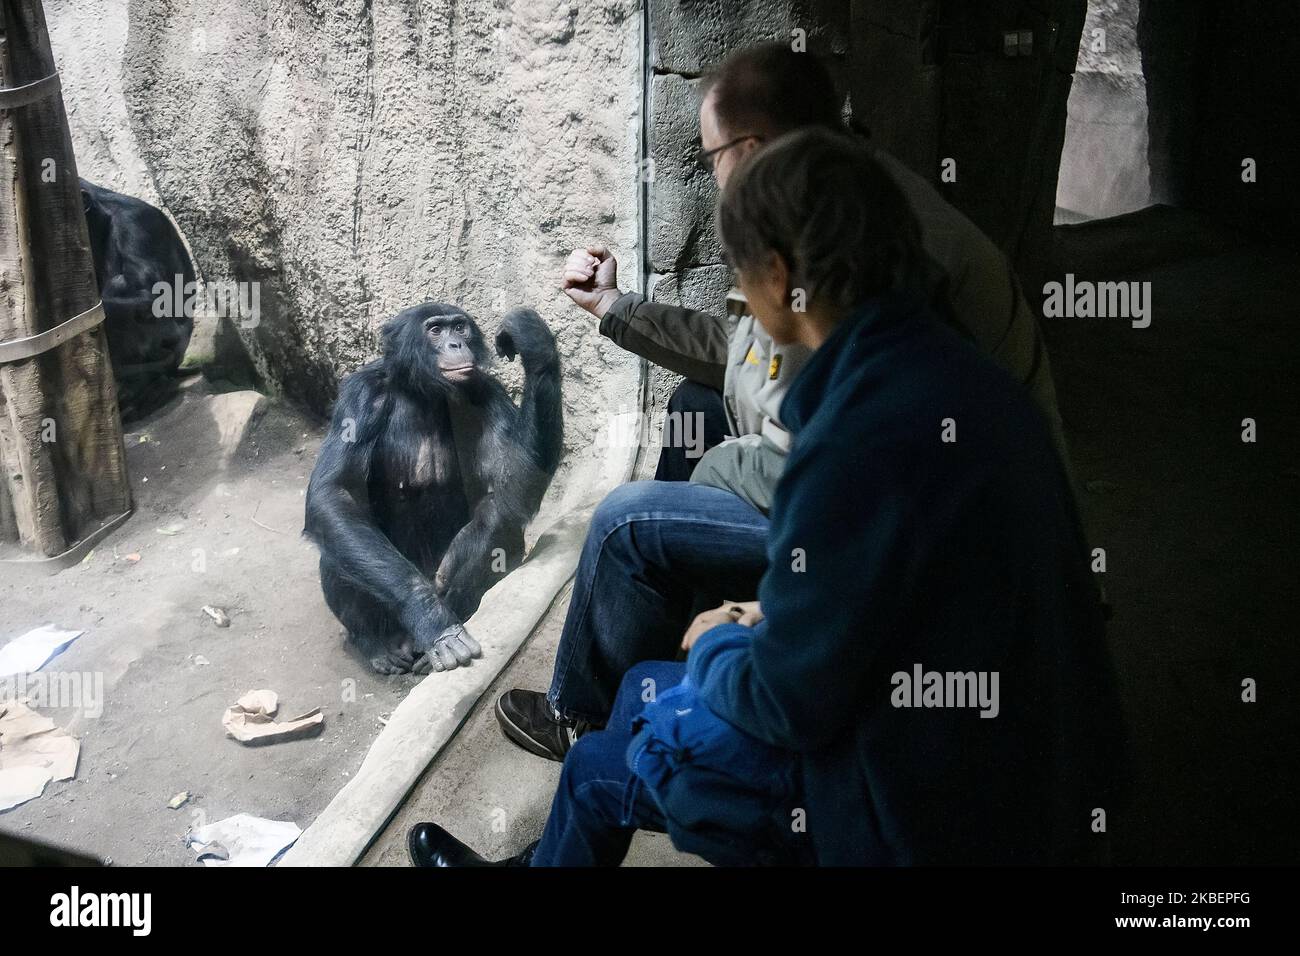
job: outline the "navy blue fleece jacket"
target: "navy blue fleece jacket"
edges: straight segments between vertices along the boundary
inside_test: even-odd
[[[916,304],[893,297],[868,304],[840,326],[794,381],[780,415],[797,436],[775,498],[760,600],[766,619],[755,628],[724,624],[700,637],[689,656],[689,675],[714,713],[760,739],[797,753],[809,835],[821,864],[1009,863],[1091,861],[1101,857],[1105,838],[1094,831],[1095,809],[1110,811],[1120,738],[1114,685],[1086,549],[1069,486],[1040,413],[1019,384]],[[913,706],[925,702],[958,703],[959,678],[927,696],[900,680],[929,672],[983,675],[985,690],[997,687],[996,717],[971,706]]]

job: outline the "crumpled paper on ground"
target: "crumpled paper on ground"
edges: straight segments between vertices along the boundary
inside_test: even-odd
[[[186,844],[196,851],[198,860],[208,866],[266,867],[280,854],[295,842],[302,831],[295,823],[288,821],[276,821],[255,817],[248,814],[237,815],[192,830],[185,838]]]
[[[59,728],[50,720],[18,701],[2,701],[0,705],[0,811],[7,810],[40,796],[50,781],[70,779],[75,776],[79,755],[79,742]]]
[[[52,624],[47,624],[25,633],[7,643],[0,651],[0,679],[15,675],[35,672],[85,632],[80,630],[64,630]]]
[[[273,690],[263,689],[248,692],[239,698],[235,705],[227,709],[222,718],[228,734],[243,743],[254,744],[265,744],[314,735],[320,732],[323,725],[323,716],[319,707],[283,723],[275,721],[274,715],[278,709],[278,696]]]

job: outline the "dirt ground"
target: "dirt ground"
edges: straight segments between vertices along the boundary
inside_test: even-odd
[[[102,716],[79,708],[41,709],[82,742],[76,779],[49,784],[43,796],[0,815],[0,829],[70,847],[123,864],[180,865],[196,859],[181,840],[188,828],[243,812],[307,826],[358,766],[385,718],[417,678],[380,678],[345,650],[341,631],[320,597],[314,548],[300,536],[305,487],[323,431],[290,408],[245,392],[214,396],[200,378],[173,404],[130,428],[126,439],[136,514],[80,565],[49,578],[28,578],[0,570],[0,640],[49,622],[86,633],[44,669],[103,680]],[[276,690],[285,719],[320,706],[326,719],[319,737],[249,748],[225,736],[221,715],[241,694],[260,687]],[[202,610],[204,604],[223,608],[230,626],[220,629]],[[181,790],[194,794],[188,805],[174,811],[166,805]]]

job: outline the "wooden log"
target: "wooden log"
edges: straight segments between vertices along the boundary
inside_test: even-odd
[[[131,506],[120,418],[104,329],[99,325],[38,356],[0,363],[0,539],[49,558],[65,553],[129,511]],[[0,344],[47,331],[93,307],[99,300],[73,150],[61,94],[57,92],[0,112]],[[0,88],[19,88],[56,73],[41,0],[0,0]]]

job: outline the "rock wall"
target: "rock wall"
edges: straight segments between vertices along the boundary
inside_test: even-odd
[[[1138,44],[1139,0],[1089,0],[1075,76],[1068,102],[1067,123],[1057,191],[1058,222],[1073,222],[1124,214],[1146,207],[1153,200],[1150,180],[1147,89]]]
[[[848,3],[831,0],[735,0],[726,4],[696,0],[649,0],[648,114],[647,133],[653,176],[648,188],[647,223],[648,266],[653,297],[698,308],[720,309],[729,281],[712,223],[717,191],[711,175],[694,162],[699,145],[697,84],[701,74],[734,50],[766,40],[793,41],[800,30],[807,49],[834,64],[848,49]]]
[[[1300,221],[1300,202],[1286,172],[1300,163],[1300,149],[1293,131],[1300,122],[1300,90],[1290,72],[1300,50],[1300,8],[1257,0],[1229,5],[1206,0],[1090,0],[1070,109],[1070,123],[1061,165],[1060,206],[1094,215],[1114,215],[1152,202],[1202,210],[1242,230],[1293,236]],[[1091,49],[1096,30],[1105,30],[1105,51]]]
[[[607,466],[596,439],[609,410],[635,392],[640,373],[637,361],[598,336],[594,322],[557,291],[561,263],[573,245],[598,238],[624,250],[638,250],[642,30],[636,0],[581,4],[564,0],[508,0],[489,4],[428,0],[45,0],[80,168],[86,178],[159,204],[177,220],[205,280],[259,283],[259,324],[237,334],[264,386],[320,412],[329,407],[339,378],[374,355],[378,324],[401,308],[428,299],[459,302],[480,318],[489,338],[504,310],[521,303],[539,308],[558,336],[565,363],[568,470],[593,475]],[[563,482],[565,498],[579,496],[586,479]],[[517,386],[518,363],[498,369]]]
[[[720,312],[731,281],[712,222],[717,193],[712,176],[695,162],[700,143],[698,124],[698,78],[733,50],[767,40],[795,41],[797,30],[807,49],[837,67],[848,46],[848,3],[843,0],[734,0],[724,3],[695,0],[647,0],[648,52],[646,67],[646,279],[651,299]],[[659,415],[680,378],[661,369],[652,369],[647,401],[651,416]],[[641,477],[649,477],[655,466],[652,457],[642,463]]]
[[[585,4],[555,0],[385,0],[46,0],[81,169],[90,178],[162,205],[176,219],[206,280],[258,282],[261,320],[256,328],[215,336],[216,346],[246,351],[263,385],[323,412],[341,377],[373,354],[377,324],[405,305],[428,298],[460,301],[492,327],[503,310],[522,301],[537,306],[559,332],[565,354],[570,460],[574,468],[602,459],[599,441],[609,413],[661,407],[673,377],[653,369],[650,389],[638,391],[640,364],[599,337],[593,323],[554,289],[563,257],[574,245],[604,241],[620,256],[624,287],[647,287],[654,298],[716,309],[729,282],[712,225],[714,183],[695,163],[698,77],[733,49],[763,39],[800,39],[835,71],[855,117],[870,126],[877,141],[937,182],[942,157],[958,160],[958,178],[940,188],[1022,263],[1048,245],[1067,95],[1084,17],[1085,0],[1005,0],[969,6],[919,0],[622,0]],[[1032,54],[1007,56],[1006,32],[1030,31]]]
[[[938,0],[852,0],[852,28],[848,74],[853,114],[871,129],[874,140],[935,182],[944,196],[973,220],[1010,255],[1024,273],[1040,268],[1050,243],[1067,103],[1086,11],[1086,0],[982,0],[978,3],[945,3]],[[941,180],[942,163],[953,161],[953,181]]]

